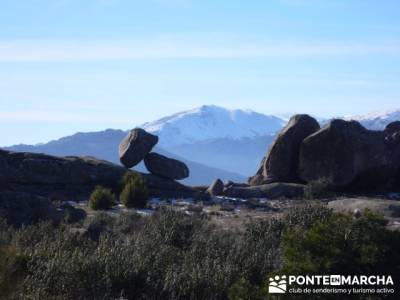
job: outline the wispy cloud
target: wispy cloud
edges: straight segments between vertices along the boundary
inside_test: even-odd
[[[193,41],[194,40],[160,38],[160,39],[137,41],[109,41],[105,40],[99,41],[63,40],[20,40],[0,41],[0,62],[59,62],[82,61],[126,60],[149,59],[222,59],[245,58],[292,57],[324,56],[374,55],[400,54],[400,43],[375,44],[371,43],[366,44],[360,43],[325,43],[321,42],[307,43],[258,42],[224,41],[207,40]]]
[[[128,116],[126,117],[119,115],[114,116],[107,113],[86,113],[72,112],[60,111],[38,110],[19,110],[17,111],[0,111],[0,123],[11,123],[15,122],[36,123],[57,123],[78,122],[83,123],[102,122],[106,119],[108,123],[117,124],[128,124],[132,123],[132,118]]]

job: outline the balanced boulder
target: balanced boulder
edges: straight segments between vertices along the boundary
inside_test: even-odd
[[[224,189],[224,184],[221,179],[218,179],[214,181],[207,190],[207,194],[208,193],[213,196],[216,196],[221,195]]]
[[[299,182],[297,171],[300,147],[302,141],[308,136],[320,129],[318,122],[313,118],[307,115],[295,115],[290,119],[288,123],[279,134],[270,147],[267,156],[263,159],[259,169],[254,177],[250,178],[249,183],[252,185],[257,185],[275,182]]]
[[[333,120],[326,126],[315,133],[308,137],[302,142],[300,152],[299,175],[305,181],[309,182],[323,178],[329,181],[335,187],[367,188],[384,187],[390,185],[399,169],[399,157],[397,157],[400,149],[398,145],[389,145],[386,140],[387,133],[384,131],[374,131],[365,129],[362,125],[355,121]]]
[[[189,170],[187,166],[182,162],[175,159],[172,159],[157,153],[152,152],[145,156],[144,161],[146,167],[152,174],[171,179],[178,180],[186,178],[189,176]]]
[[[119,146],[119,155],[121,163],[127,168],[131,168],[141,162],[157,143],[158,141],[158,137],[149,133],[144,130],[140,128],[135,128],[129,132],[127,136],[123,139]]]

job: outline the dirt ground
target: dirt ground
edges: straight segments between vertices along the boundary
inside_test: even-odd
[[[211,222],[226,229],[236,228],[240,230],[246,222],[256,219],[267,219],[280,216],[292,208],[312,203],[317,204],[325,205],[337,212],[348,212],[353,213],[358,210],[361,211],[368,209],[383,214],[389,222],[388,227],[394,230],[400,230],[400,201],[376,197],[346,197],[342,198],[325,200],[290,200],[286,199],[278,200],[254,199],[251,206],[248,202],[224,203],[215,203],[211,204],[203,203],[194,203],[185,199],[177,200],[173,203],[157,203],[150,209],[137,210],[133,209],[128,209],[121,205],[116,206],[107,212],[112,215],[117,216],[122,213],[131,212],[137,212],[144,216],[153,214],[160,206],[166,205],[182,211],[187,214],[206,213],[210,218]],[[87,203],[80,203],[75,206],[85,209],[90,219],[96,213],[87,206]]]

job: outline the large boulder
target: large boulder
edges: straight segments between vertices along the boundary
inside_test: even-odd
[[[119,146],[119,155],[121,163],[127,168],[131,168],[141,162],[157,143],[158,141],[158,137],[149,133],[144,130],[140,128],[135,128],[129,132],[127,136],[123,139]]]
[[[299,176],[305,181],[309,182],[323,178],[329,181],[333,186],[346,188],[349,187],[357,189],[376,188],[386,187],[391,185],[396,174],[400,168],[399,164],[400,160],[399,154],[400,149],[399,145],[394,145],[387,142],[387,136],[388,132],[367,130],[361,125],[355,121],[333,120],[326,126],[305,139],[302,143],[300,153]]]
[[[57,157],[43,154],[20,152],[13,152],[0,150],[0,190],[5,189],[28,193],[56,200],[76,200],[74,201],[86,200],[93,189],[97,185],[113,188],[117,187],[122,177],[125,173],[126,169],[108,162],[91,157]]]
[[[400,121],[396,121],[389,123],[385,128],[384,130],[385,134],[392,134],[396,132],[399,132],[400,130]]]
[[[141,175],[145,182],[149,190],[150,197],[171,198],[197,198],[202,192],[196,189],[182,184],[176,181],[166,178],[151,174],[141,174]]]
[[[186,178],[189,176],[189,170],[187,166],[182,162],[178,160],[169,158],[154,152],[147,154],[144,160],[145,166],[152,174],[171,179],[178,180]]]
[[[320,129],[318,122],[313,118],[307,115],[295,115],[290,119],[288,123],[279,134],[270,147],[267,156],[262,160],[262,164],[254,177],[250,178],[249,183],[252,185],[256,185],[277,182],[299,182],[299,178],[297,172],[300,147],[301,142],[308,136]]]
[[[304,190],[305,186],[301,184],[289,183],[272,183],[255,186],[245,187],[241,187],[233,186],[229,187],[224,190],[223,195],[230,197],[241,198],[245,199],[252,198],[267,198],[271,199],[286,198],[302,198],[304,194]]]
[[[207,190],[207,193],[213,196],[217,196],[222,194],[224,189],[224,184],[221,179],[216,179],[210,186]]]
[[[5,183],[36,184],[49,185],[53,184],[76,185],[91,185],[95,184],[106,185],[114,181],[125,173],[125,169],[109,162],[91,157],[76,157],[74,156],[60,157],[36,153],[22,152],[13,152],[4,150],[0,150],[0,184]]]
[[[385,140],[388,146],[392,148],[395,148],[400,142],[400,121],[394,121],[396,122],[389,123],[384,130],[385,138]]]

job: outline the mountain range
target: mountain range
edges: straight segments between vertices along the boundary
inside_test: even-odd
[[[256,138],[262,136],[275,134],[287,121],[275,116],[262,114],[249,110],[230,110],[213,105],[205,105],[198,108],[178,113],[152,122],[146,123],[140,126],[147,131],[159,136],[159,144],[163,147],[175,147],[180,145],[191,144],[218,139],[240,140],[246,138]]]
[[[359,122],[365,127],[372,130],[383,130],[387,124],[388,124],[394,121],[399,121],[400,119],[400,109],[391,109],[393,110],[389,110],[382,112],[377,112],[371,113],[364,115],[347,117],[344,119],[349,119],[358,121]]]
[[[154,150],[164,155],[178,159],[186,163],[190,170],[190,177],[182,181],[187,184],[208,184],[217,178],[242,182],[255,173],[263,156],[278,131],[286,124],[287,120],[276,116],[262,114],[248,110],[230,110],[213,105],[209,105],[182,112],[151,122],[146,123],[139,126],[150,132],[159,136],[159,142]],[[78,133],[43,144],[33,145],[17,145],[5,148],[11,150],[17,151],[40,152],[58,156],[75,155],[90,155],[119,164],[118,151],[118,144],[128,132],[123,130],[108,129],[103,131],[96,132]],[[381,113],[370,114],[363,116],[346,117],[346,119],[353,119],[359,121],[367,128],[377,130],[382,129],[389,123],[395,120],[400,120],[400,109]],[[144,165],[140,164],[135,169],[145,171]]]

